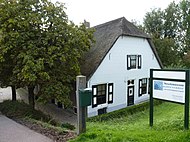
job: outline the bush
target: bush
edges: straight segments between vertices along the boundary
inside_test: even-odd
[[[64,123],[60,125],[62,126],[60,127],[72,130],[76,129],[75,128],[75,126],[68,123]]]
[[[44,114],[40,111],[32,109],[32,107],[31,107],[27,104],[22,101],[15,101],[7,100],[2,103],[0,103],[0,111],[5,115],[10,118],[24,118],[28,117],[36,120],[39,120],[50,123],[54,125],[55,125],[55,121],[52,120],[51,117]]]
[[[91,122],[100,121],[104,121],[111,120],[116,118],[120,118],[124,116],[128,116],[133,114],[137,112],[143,111],[147,109],[149,109],[149,102],[145,102],[143,103],[127,107],[119,110],[104,114],[92,117],[87,119],[87,121]],[[154,105],[157,105],[162,103],[162,101],[154,100]]]

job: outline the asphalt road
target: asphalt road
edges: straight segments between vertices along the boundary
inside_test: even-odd
[[[22,125],[17,123],[14,121],[8,118],[3,115],[0,114],[0,142],[52,142],[54,141],[50,139],[38,133],[37,133]]]

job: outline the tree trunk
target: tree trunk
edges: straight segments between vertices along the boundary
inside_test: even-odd
[[[29,104],[34,110],[35,107],[35,103],[34,90],[35,87],[33,86],[28,86],[28,96]]]
[[[11,87],[12,91],[12,101],[16,101],[16,88],[13,84]]]

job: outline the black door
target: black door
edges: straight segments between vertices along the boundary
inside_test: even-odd
[[[134,86],[128,86],[127,97],[127,105],[129,106],[134,104]]]

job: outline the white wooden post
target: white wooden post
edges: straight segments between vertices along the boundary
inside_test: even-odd
[[[86,131],[86,121],[87,111],[87,107],[85,106],[86,107],[81,107],[79,104],[79,89],[85,89],[86,87],[86,77],[81,75],[79,76],[77,76],[76,79],[76,91],[77,107],[77,135],[78,135]]]

